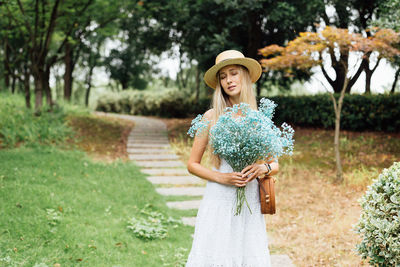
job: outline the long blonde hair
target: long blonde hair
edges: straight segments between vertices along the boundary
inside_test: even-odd
[[[215,89],[210,107],[210,108],[214,110],[212,119],[209,130],[218,120],[219,116],[223,114],[226,107],[232,107],[232,104],[228,96],[223,89],[220,83],[219,72],[217,74],[218,82]],[[241,89],[239,99],[240,102],[248,103],[253,110],[257,110],[257,103],[249,72],[244,66],[240,65],[235,65],[239,67],[239,73],[241,81]],[[220,168],[221,160],[219,156],[212,153],[212,149],[210,146],[209,153],[211,162],[216,168]]]

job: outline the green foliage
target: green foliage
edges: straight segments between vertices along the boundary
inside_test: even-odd
[[[42,112],[41,116],[35,116],[33,111],[26,108],[24,102],[23,97],[19,95],[12,95],[8,93],[0,93],[0,147],[12,147],[21,142],[28,146],[32,146],[38,143],[47,144],[61,143],[67,138],[73,136],[73,131],[67,124],[65,119],[68,114],[86,113],[87,111],[79,107],[67,104],[60,106],[56,106],[52,112]]]
[[[174,256],[173,254],[171,258],[171,256],[165,253],[160,254],[160,257],[163,263],[163,266],[183,267],[185,267],[187,259],[186,260],[187,256],[188,249],[182,247],[178,247],[174,252]]]
[[[345,95],[341,115],[341,129],[357,131],[383,131],[394,132],[400,130],[400,98],[400,94],[390,95],[384,94],[378,95]],[[327,94],[320,94],[312,96],[275,96],[269,98],[278,104],[275,115],[275,120],[279,123],[286,121],[298,126],[313,127],[321,127],[329,129],[334,129],[335,119],[334,109],[331,97]],[[335,99],[339,99],[339,94],[335,94]]]
[[[210,101],[204,100],[203,104],[195,106],[193,104],[190,100],[188,93],[174,89],[167,89],[169,90],[149,91],[128,90],[117,93],[106,93],[98,97],[98,100],[96,110],[107,112],[124,113],[138,115],[150,115],[164,117],[185,117],[189,114],[194,114],[197,107],[204,107],[206,102],[208,106]]]
[[[357,252],[365,259],[369,259],[369,264],[380,266],[399,266],[400,264],[400,171],[400,162],[396,162],[389,168],[383,170],[378,179],[374,180],[372,185],[368,186],[366,193],[360,200],[362,208],[362,213],[359,222],[355,227],[355,231],[362,236],[362,242],[356,246]]]
[[[173,219],[172,217],[165,217],[162,213],[155,211],[151,210],[151,205],[147,204],[144,208],[140,210],[141,214],[146,216],[145,218],[141,217],[133,217],[128,220],[128,224],[127,228],[133,231],[134,235],[139,238],[146,240],[163,239],[168,236],[168,225],[172,224],[173,228],[177,228],[181,224],[180,220]]]
[[[190,236],[193,232],[193,227],[184,225],[174,228],[175,221],[168,228],[168,238],[153,240],[149,242],[135,237],[126,227],[126,218],[148,216],[138,212],[149,203],[156,210],[162,212],[165,218],[171,217],[178,218],[180,214],[168,208],[162,196],[155,191],[153,185],[145,179],[145,175],[140,172],[140,168],[132,162],[117,161],[110,164],[93,162],[81,151],[65,151],[53,146],[39,146],[31,148],[23,147],[11,149],[0,149],[0,206],[2,216],[0,216],[0,266],[55,266],[57,262],[62,266],[162,266],[163,262],[160,258],[161,253],[171,256],[175,254],[178,247],[189,249],[192,241]],[[168,257],[167,261],[172,262],[174,258]]]
[[[96,110],[108,112],[123,113],[138,115],[148,115],[164,117],[193,117],[200,113],[204,113],[210,106],[210,99],[200,99],[199,103],[195,104],[192,99],[184,92],[172,89],[153,92],[128,90],[118,93],[107,93],[99,97]],[[385,131],[392,132],[400,130],[400,94],[388,95],[345,95],[341,116],[341,129],[357,131]],[[267,97],[278,104],[275,113],[275,123],[279,125],[283,122],[287,122],[294,125],[309,127],[320,127],[328,129],[334,129],[335,117],[333,105],[331,97],[327,94],[320,94],[308,96],[279,96]],[[339,95],[335,93],[335,98],[338,99]]]
[[[398,31],[400,30],[400,1],[396,0],[387,0],[383,1],[380,1],[380,15],[378,19],[370,22],[371,26],[375,26],[383,28],[390,28],[395,30]]]

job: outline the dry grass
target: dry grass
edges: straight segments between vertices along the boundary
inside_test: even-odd
[[[89,116],[74,116],[68,117],[68,124],[76,131],[76,138],[68,141],[71,146],[77,146],[89,154],[95,161],[110,162],[119,159],[125,161],[129,160],[128,155],[126,150],[127,140],[129,133],[134,126],[134,122],[109,116],[95,115],[91,115]]]
[[[341,131],[341,154],[345,180],[342,185],[337,185],[332,182],[335,177],[335,164],[333,150],[333,131],[318,129],[309,129],[295,128],[295,148],[293,157],[280,157],[280,172],[276,176],[277,180],[276,189],[277,213],[273,215],[265,215],[270,242],[270,249],[272,254],[283,253],[288,254],[297,266],[369,266],[353,251],[360,238],[352,230],[352,226],[358,221],[361,210],[358,200],[363,194],[368,184],[385,168],[391,166],[393,162],[400,160],[400,134],[390,134],[375,132],[366,132],[360,133]],[[169,137],[174,150],[185,163],[188,159],[193,141],[185,134],[190,126],[191,119],[162,119],[167,125],[170,133]],[[211,166],[206,152],[201,163],[207,167]]]

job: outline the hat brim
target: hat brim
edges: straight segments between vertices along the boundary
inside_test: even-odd
[[[220,69],[226,66],[235,64],[240,65],[241,65],[247,68],[250,74],[251,79],[252,83],[254,83],[260,78],[262,71],[261,65],[255,60],[251,58],[235,58],[233,59],[229,59],[222,61],[208,69],[205,74],[204,76],[204,80],[207,85],[212,88],[215,89],[218,82],[217,74]]]

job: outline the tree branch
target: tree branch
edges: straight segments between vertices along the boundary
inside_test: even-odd
[[[50,18],[49,26],[46,33],[46,37],[44,43],[44,44],[40,53],[40,56],[44,56],[42,55],[47,51],[50,44],[51,36],[54,30],[57,17],[58,5],[59,7],[60,0],[56,0],[55,4],[54,4]]]
[[[334,82],[331,78],[330,78],[323,65],[324,64],[320,64],[321,69],[324,76],[330,84],[333,88]]]
[[[380,57],[379,56],[377,63],[376,64],[371,71],[374,72],[377,68],[382,58]]]
[[[32,33],[31,27],[30,26],[28,22],[25,18],[26,15],[22,4],[20,0],[18,0],[18,5],[21,12],[24,17],[24,19],[25,25],[30,33]]]

